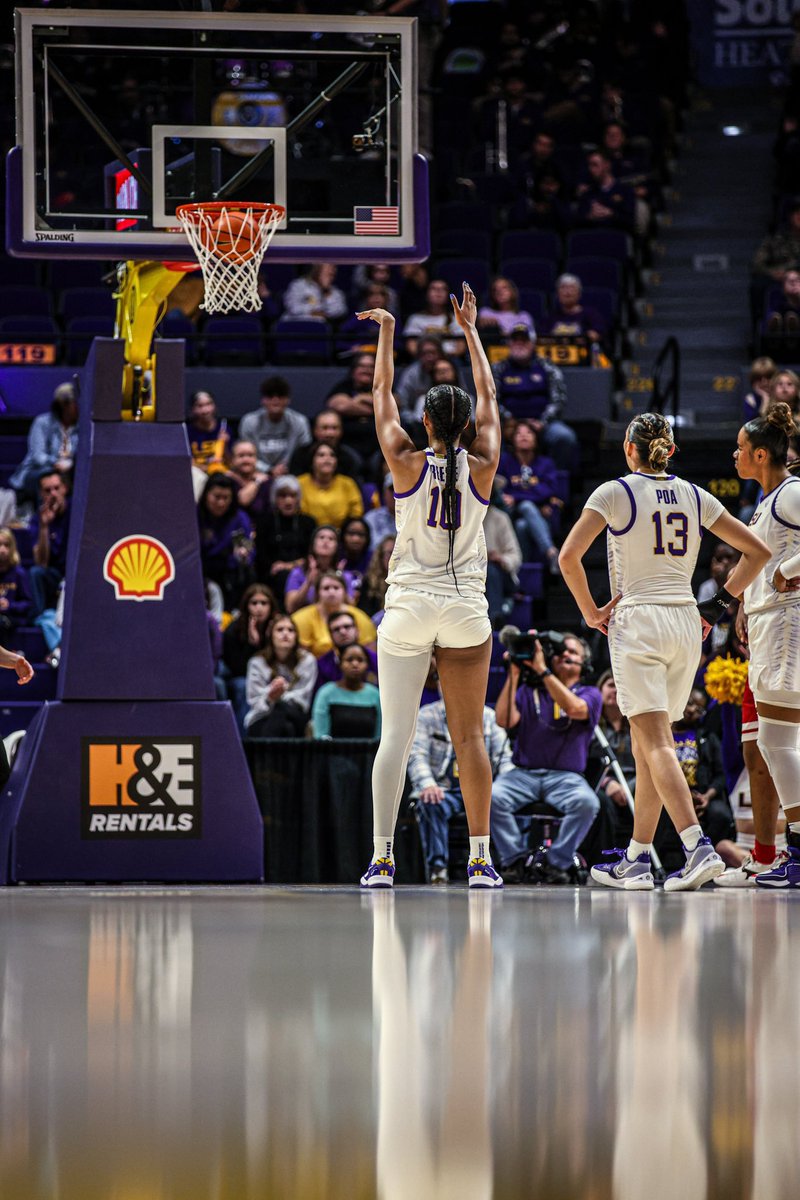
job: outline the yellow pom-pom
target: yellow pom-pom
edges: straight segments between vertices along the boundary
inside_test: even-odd
[[[721,703],[733,703],[741,706],[748,670],[748,663],[729,654],[724,657],[717,657],[708,664],[704,679],[706,690],[711,697]]]

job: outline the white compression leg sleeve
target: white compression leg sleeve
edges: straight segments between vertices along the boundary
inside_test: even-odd
[[[430,664],[430,652],[426,651],[418,655],[404,656],[390,654],[383,649],[378,641],[378,668],[381,708],[381,737],[372,772],[373,804],[373,831],[379,835],[393,835],[406,775],[406,768],[416,728],[420,698]]]
[[[758,746],[766,762],[783,808],[796,808],[800,803],[800,724],[781,721],[759,715]]]

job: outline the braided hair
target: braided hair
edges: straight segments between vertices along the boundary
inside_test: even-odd
[[[642,462],[659,472],[665,470],[674,446],[674,439],[672,429],[666,418],[660,414],[644,413],[632,419],[627,431],[626,440],[633,443]]]
[[[435,438],[444,443],[446,450],[445,484],[443,493],[444,513],[444,524],[448,532],[448,550],[447,569],[451,570],[458,588],[454,564],[454,547],[456,527],[458,516],[457,469],[456,449],[459,438],[471,416],[471,399],[464,390],[451,384],[441,384],[433,387],[426,394],[424,409],[430,420]]]

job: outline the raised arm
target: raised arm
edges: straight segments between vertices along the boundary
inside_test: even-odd
[[[455,296],[450,297],[456,320],[464,332],[469,352],[477,401],[475,413],[476,435],[469,450],[476,486],[486,495],[490,491],[500,454],[501,444],[501,427],[496,395],[495,381],[476,327],[477,304],[475,296],[468,284],[464,282],[462,302],[460,306]]]
[[[394,359],[393,355],[395,322],[394,316],[385,309],[364,310],[356,314],[359,320],[372,319],[380,326],[373,385],[373,402],[377,434],[381,450],[393,474],[400,467],[401,472],[406,465],[403,461],[408,454],[418,454],[411,438],[401,425],[398,407],[392,391],[394,376]]]

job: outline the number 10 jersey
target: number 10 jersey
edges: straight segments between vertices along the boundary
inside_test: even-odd
[[[607,523],[608,566],[612,597],[622,592],[620,607],[643,603],[677,605],[695,603],[691,582],[704,530],[713,525],[725,510],[723,505],[708,492],[673,475],[656,475],[637,472],[601,485],[589,496],[585,507],[598,512]]]
[[[444,495],[446,460],[427,448],[426,460],[417,483],[405,493],[395,492],[396,545],[389,564],[388,582],[436,594],[484,597],[487,562],[483,523],[489,500],[480,496],[471,480],[467,452],[460,447],[456,454],[456,477],[457,495],[455,536],[452,563],[448,567],[449,527],[446,516]]]

